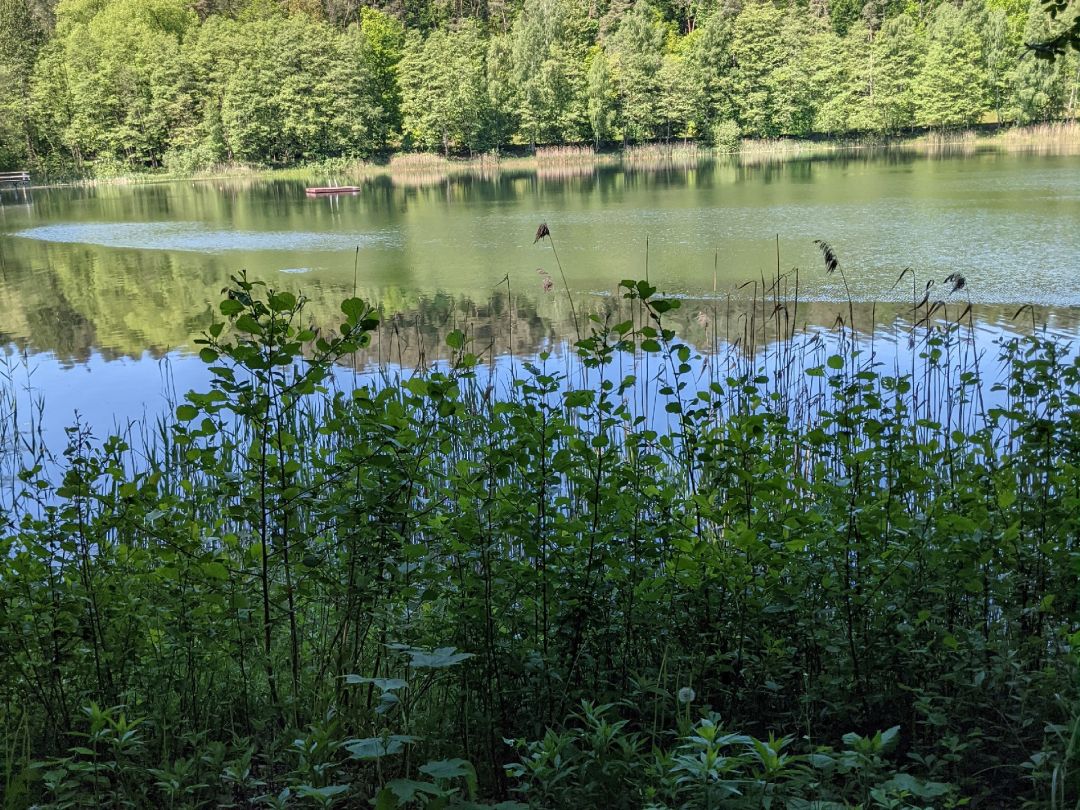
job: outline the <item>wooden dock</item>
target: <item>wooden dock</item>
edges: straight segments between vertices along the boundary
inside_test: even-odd
[[[0,187],[7,185],[15,187],[22,187],[29,186],[31,181],[30,175],[28,171],[20,171],[16,172],[0,172]]]
[[[2,199],[2,192],[9,188],[16,191],[17,195],[22,197],[23,201],[27,203],[31,202],[30,193],[31,178],[28,171],[19,171],[17,172],[0,172],[0,199]]]

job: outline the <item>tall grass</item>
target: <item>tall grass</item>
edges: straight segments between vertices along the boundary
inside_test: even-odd
[[[1017,149],[1043,151],[1056,154],[1067,153],[1075,153],[1080,147],[1080,121],[1069,121],[1039,124],[1023,127],[1012,127],[1004,130],[997,138],[1007,149]]]
[[[644,144],[627,146],[623,153],[623,163],[629,167],[640,168],[692,167],[709,155],[708,150],[691,141]]]
[[[592,146],[571,145],[553,146],[538,147],[535,152],[535,161],[538,166],[560,165],[585,163],[590,165],[602,158]]]

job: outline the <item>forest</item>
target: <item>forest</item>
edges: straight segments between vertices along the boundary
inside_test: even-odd
[[[76,170],[98,175],[160,169],[182,174],[227,163],[281,166],[416,150],[461,154],[544,144],[614,145],[686,137],[730,151],[744,138],[892,136],[917,128],[950,129],[986,122],[1021,124],[1076,117],[1080,100],[1080,55],[1067,48],[1057,59],[1043,59],[1025,44],[1058,39],[1077,11],[1066,3],[1055,20],[1037,0],[798,0],[788,3],[736,0],[391,0],[379,6],[341,0],[0,0],[0,169]]]

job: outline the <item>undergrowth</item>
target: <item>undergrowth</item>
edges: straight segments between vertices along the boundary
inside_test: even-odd
[[[629,317],[586,321],[566,363],[544,353],[494,381],[469,334],[449,334],[450,364],[345,391],[334,387],[334,364],[365,346],[379,319],[362,300],[344,301],[340,333],[320,336],[306,324],[303,299],[238,275],[200,347],[214,377],[209,391],[190,393],[144,448],[74,425],[62,457],[12,435],[0,562],[0,781],[4,808],[199,807],[876,808],[1077,807],[1080,475],[1080,366],[1066,345],[1039,333],[1003,340],[999,358],[981,358],[965,325],[941,326],[939,308],[913,287],[916,323],[886,363],[840,319],[831,336],[796,334],[797,279],[777,274],[726,360],[700,354],[667,326],[678,301],[661,298],[645,280],[621,284]],[[828,269],[843,273],[831,248],[821,245]]]

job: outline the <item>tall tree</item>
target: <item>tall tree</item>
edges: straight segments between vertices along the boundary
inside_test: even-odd
[[[619,104],[618,113],[624,141],[639,141],[651,137],[659,121],[658,104],[666,30],[652,6],[645,0],[638,0],[622,20],[608,42],[608,55],[612,64]]]
[[[370,58],[370,76],[378,102],[382,109],[387,130],[393,133],[401,132],[401,95],[398,80],[398,66],[401,60],[405,43],[405,28],[398,19],[376,9],[365,7],[360,13],[362,34],[367,41]]]
[[[486,78],[490,116],[489,122],[490,138],[493,145],[501,146],[509,142],[517,128],[518,94],[513,71],[513,43],[510,34],[499,34],[492,37],[489,43],[486,62]]]
[[[831,134],[842,133],[849,129],[852,117],[858,106],[858,99],[861,89],[857,80],[857,61],[867,46],[865,32],[859,25],[852,26],[848,36],[841,38],[828,22],[828,18],[824,16],[812,20],[812,30],[807,38],[804,57],[809,84],[810,104],[814,109],[811,127],[814,131]]]
[[[595,145],[598,149],[601,142],[611,137],[616,114],[616,92],[612,74],[608,59],[603,49],[596,46],[590,55],[588,73],[587,103],[589,122]]]
[[[486,72],[484,62],[486,51],[479,27],[475,22],[468,22],[455,31],[436,30],[424,41],[414,31],[409,35],[400,69],[404,128],[406,135],[425,147],[439,147],[448,155],[452,147],[465,148],[471,151],[487,144],[489,114]]]
[[[1009,16],[1004,8],[996,7],[987,10],[983,25],[984,53],[986,61],[986,83],[989,103],[998,122],[1016,117],[1010,108],[1012,90],[1016,80],[1017,64],[1021,54],[1020,43],[1012,34]]]
[[[782,31],[784,20],[783,12],[771,3],[760,0],[748,0],[734,21],[730,40],[731,72],[731,96],[734,102],[738,122],[745,133],[758,136],[775,136],[782,133],[778,112],[778,100],[773,96],[778,86],[772,78],[781,70],[788,54],[784,45]]]
[[[925,59],[925,37],[913,17],[902,14],[885,22],[875,39],[871,50],[874,63],[874,79],[872,91],[865,100],[860,114],[864,129],[889,133],[895,133],[915,125],[916,87]]]
[[[1063,55],[1054,60],[1037,59],[1034,54],[1017,50],[1019,54],[1015,70],[1015,111],[1017,120],[1022,123],[1042,121],[1062,115],[1067,103],[1066,79],[1068,75],[1067,56]],[[1038,42],[1050,37],[1056,26],[1038,0],[1032,0],[1023,36],[1024,42]]]
[[[513,46],[513,78],[518,98],[518,114],[522,135],[533,146],[540,142],[563,140],[574,136],[584,123],[584,96],[585,86],[584,63],[588,45],[589,26],[577,7],[565,0],[527,0],[512,30]]]
[[[28,0],[0,0],[0,75],[0,169],[18,166],[32,157],[33,149],[32,137],[33,127],[30,102],[30,82],[38,52],[45,39],[45,33]]]
[[[327,24],[295,16],[270,18],[220,26],[215,36],[200,42],[210,52],[203,70],[222,79],[223,87],[219,103],[208,105],[203,114],[202,131],[212,138],[219,120],[221,145],[228,157],[247,161],[284,163],[330,156],[364,156],[386,141],[387,125],[379,83],[374,78],[374,58],[368,37],[356,26],[339,33]]]
[[[692,117],[696,130],[701,133],[710,132],[716,123],[726,120],[735,120],[736,110],[732,95],[731,17],[719,12],[713,12],[688,38],[688,52],[686,60],[694,109]]]
[[[938,7],[933,14],[928,29],[928,46],[925,62],[915,87],[916,121],[920,125],[945,128],[969,125],[979,120],[987,108],[986,76],[982,37],[976,27],[976,18],[948,3]]]
[[[693,85],[693,76],[688,68],[684,42],[680,42],[674,50],[664,54],[659,74],[660,88],[656,111],[658,125],[662,128],[664,138],[686,135],[695,117],[695,89]]]
[[[64,74],[47,80],[53,82],[65,80],[70,98],[70,119],[61,138],[74,151],[87,156],[119,160],[134,166],[158,164],[165,149],[173,123],[172,113],[181,71],[180,42],[197,21],[185,0],[77,0],[58,7],[57,36],[61,57],[49,65]]]

